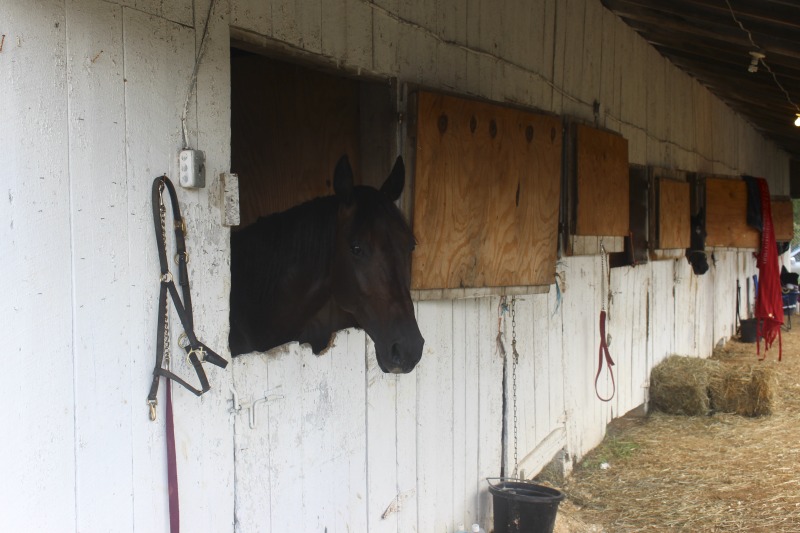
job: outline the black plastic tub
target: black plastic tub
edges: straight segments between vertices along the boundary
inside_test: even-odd
[[[494,519],[494,533],[552,533],[554,526],[559,504],[565,497],[564,493],[557,489],[536,484],[528,481],[502,478],[489,478],[489,491],[493,497]]]

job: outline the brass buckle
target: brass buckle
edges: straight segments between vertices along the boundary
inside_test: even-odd
[[[186,219],[182,218],[179,220],[174,220],[174,228],[176,229],[180,229],[184,234],[185,235],[187,233],[185,220]]]
[[[188,351],[186,355],[186,359],[187,363],[191,363],[191,355],[193,354],[197,355],[198,359],[201,363],[205,362],[205,356],[206,352],[202,346],[198,348],[193,348]],[[190,344],[188,337],[185,332],[180,334],[178,341],[178,345],[185,350]]]
[[[191,364],[191,359],[190,359],[192,354],[196,354],[198,357],[198,359],[201,364],[205,362],[205,351],[203,347],[200,347],[196,349],[191,349],[187,354],[187,362]]]
[[[188,251],[185,251],[181,253],[176,253],[174,257],[174,260],[176,264],[180,264],[180,258],[182,254],[184,258],[184,261],[187,265],[189,262],[189,256]]]

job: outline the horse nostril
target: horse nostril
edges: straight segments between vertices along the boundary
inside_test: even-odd
[[[422,344],[421,342],[417,351],[415,343],[408,343],[396,342],[391,345],[390,352],[390,359],[393,373],[410,373],[415,367],[421,358]]]
[[[399,344],[395,342],[391,347],[391,358],[392,362],[398,366],[402,366],[402,355],[400,349]]]

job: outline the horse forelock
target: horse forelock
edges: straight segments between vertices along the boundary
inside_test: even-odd
[[[355,191],[356,200],[358,204],[353,223],[355,231],[382,231],[395,237],[397,246],[402,253],[408,253],[413,247],[416,241],[410,226],[403,215],[393,202],[382,193],[370,187],[357,187]]]

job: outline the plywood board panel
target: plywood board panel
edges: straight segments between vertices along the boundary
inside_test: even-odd
[[[793,225],[793,204],[791,200],[772,200],[772,217],[776,241],[788,241],[792,240],[794,232]]]
[[[413,287],[419,289],[473,287],[490,287],[549,284],[552,277],[556,255],[561,159],[561,124],[558,118],[440,94],[420,92],[418,98],[417,144],[415,183],[414,229],[418,242],[413,262]]]
[[[689,247],[691,235],[690,231],[690,188],[689,183],[662,178],[658,180],[659,186],[659,201],[658,233],[659,239],[657,247],[661,249],[680,249]]]
[[[628,141],[618,135],[579,124],[576,133],[576,170],[577,174],[576,205],[576,235],[627,236],[629,231]]]
[[[759,244],[759,232],[753,228],[747,225],[746,215],[747,207],[747,192],[745,182],[741,180],[714,178],[707,178],[706,183],[706,229],[707,233],[706,246],[750,248],[757,248]]]

